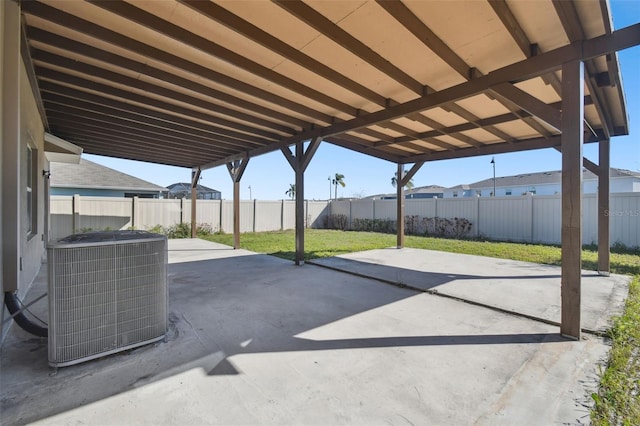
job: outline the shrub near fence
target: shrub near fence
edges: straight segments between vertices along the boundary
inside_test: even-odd
[[[560,195],[542,196],[427,199],[409,199],[405,201],[405,210],[410,219],[405,221],[405,233],[480,237],[497,240],[554,244],[560,244],[561,216],[561,204]],[[50,238],[55,240],[82,229],[149,229],[157,225],[165,227],[190,221],[190,200],[122,199],[105,197],[51,196]],[[305,227],[364,230],[374,230],[378,232],[395,232],[396,200],[341,200],[337,201],[305,201]],[[295,203],[287,200],[277,201],[241,201],[240,232],[290,230],[295,227]],[[640,193],[612,193],[610,199],[610,207],[607,213],[610,218],[611,243],[628,247],[640,247]],[[233,202],[225,200],[198,200],[196,222],[209,225],[214,232],[233,233]],[[597,198],[594,193],[583,196],[583,244],[597,243]],[[470,227],[461,222],[462,218],[470,223]]]

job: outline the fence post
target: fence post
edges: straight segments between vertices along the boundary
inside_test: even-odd
[[[532,195],[528,198],[530,198],[530,226],[529,231],[530,229],[530,235],[529,242],[533,243],[534,239],[534,229],[533,231],[534,225],[533,215],[534,213],[534,196]]]
[[[138,229],[139,225],[139,197],[135,195],[132,199],[132,203],[131,208],[132,208],[131,215],[131,224],[133,229]]]
[[[373,215],[373,219],[375,222],[376,218],[376,201],[375,199],[371,202],[373,202],[372,210]]]
[[[184,197],[182,198],[180,198],[180,224],[184,223]]]
[[[476,211],[476,219],[475,236],[480,238],[480,197],[475,197]]]
[[[349,200],[349,215],[348,228],[351,229],[352,227],[352,202],[353,201]]]
[[[281,202],[281,224],[280,231],[283,231],[284,229],[284,216],[285,208],[284,199],[282,199]]]
[[[256,199],[254,199],[253,202],[253,225],[252,229],[255,234],[256,230]]]
[[[79,230],[78,228],[79,224],[80,214],[79,216],[80,200],[80,195],[78,194],[74,194],[72,198],[72,234],[76,234]]]

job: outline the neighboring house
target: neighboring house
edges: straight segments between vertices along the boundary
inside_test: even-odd
[[[168,186],[168,198],[184,198],[191,199],[191,183],[175,183]],[[217,190],[198,184],[196,189],[197,191],[197,199],[220,200],[221,198],[221,192]]]
[[[163,198],[168,189],[163,187],[84,159],[77,164],[60,163],[52,162],[50,166],[51,175],[50,182],[50,195],[71,195],[117,197]]]
[[[405,199],[418,199],[443,198],[443,191],[447,188],[437,185],[427,185],[429,186],[416,187],[409,189],[405,190]],[[397,198],[395,191],[394,193],[380,194],[375,195],[366,197],[363,199],[382,200],[393,200]]]
[[[561,170],[502,177],[495,177],[496,196],[519,196],[528,194],[541,195],[552,195],[561,193]],[[610,168],[610,189],[611,193],[632,192],[640,192],[640,172]],[[460,185],[445,189],[444,198],[456,198],[480,196],[486,197],[493,195],[494,187],[494,179],[490,178],[467,185]],[[596,193],[598,181],[596,176],[584,168],[583,173],[583,193]]]

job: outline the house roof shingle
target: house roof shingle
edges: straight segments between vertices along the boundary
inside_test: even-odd
[[[496,177],[496,186],[504,187],[517,186],[528,186],[560,183],[562,175],[560,170],[530,173],[501,177]],[[493,186],[493,178],[489,178],[466,185],[459,185],[448,189],[473,189],[491,187]],[[610,168],[610,178],[627,177],[636,177],[640,178],[640,173],[622,169]],[[597,178],[595,174],[583,168],[583,180],[592,180]]]
[[[141,191],[167,191],[167,188],[160,186],[138,178],[101,165],[82,158],[79,164],[56,163],[54,162],[50,163],[51,177],[50,183],[51,187],[66,188],[89,188],[118,190]]]

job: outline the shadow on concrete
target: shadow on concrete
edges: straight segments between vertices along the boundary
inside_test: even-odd
[[[166,341],[128,351],[74,366],[57,369],[48,368],[46,340],[32,338],[14,326],[3,348],[0,367],[3,373],[1,399],[2,425],[21,424],[36,421],[199,368],[209,375],[226,375],[241,374],[228,359],[234,355],[283,352],[427,346],[513,345],[566,342],[556,333],[454,334],[376,337],[313,340],[299,335],[415,296],[416,291],[384,285],[368,279],[310,265],[298,268],[288,261],[264,255],[247,254],[192,262],[181,260],[168,266],[170,329]],[[432,288],[454,280],[474,278],[470,276],[419,272],[424,288]],[[404,276],[417,272],[382,266],[388,273]],[[462,310],[474,308],[458,302],[461,312],[453,316],[468,317]],[[366,264],[357,267],[378,268],[374,265]]]

